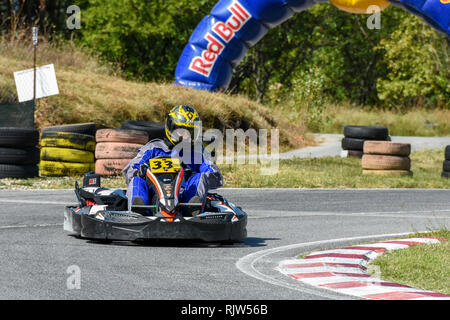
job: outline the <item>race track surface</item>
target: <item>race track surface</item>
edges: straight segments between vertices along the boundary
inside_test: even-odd
[[[191,242],[153,242],[143,245],[128,243],[101,244],[69,236],[62,228],[64,205],[75,203],[74,192],[69,190],[35,191],[0,191],[0,288],[0,299],[200,299],[204,300],[235,299],[353,299],[352,297],[339,295],[302,285],[275,270],[278,262],[313,250],[333,248],[349,244],[386,238],[390,235],[446,227],[450,225],[450,190],[363,190],[303,189],[223,189],[219,192],[249,213],[248,238],[241,243],[230,245],[210,244]],[[79,270],[79,289],[68,286],[68,280],[72,275],[73,266]]]

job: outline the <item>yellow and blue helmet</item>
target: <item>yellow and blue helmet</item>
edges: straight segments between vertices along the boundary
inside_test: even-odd
[[[174,145],[178,143],[182,140],[189,139],[192,141],[196,141],[199,137],[201,133],[201,122],[200,117],[196,110],[189,106],[184,105],[180,105],[173,108],[169,113],[166,119],[165,126],[165,131],[167,139]],[[185,130],[178,130],[183,129]]]

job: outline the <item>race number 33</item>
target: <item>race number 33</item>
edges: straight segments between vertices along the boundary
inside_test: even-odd
[[[156,173],[174,173],[179,172],[181,168],[180,164],[180,160],[176,158],[158,158],[156,159],[150,159],[149,161],[151,172]]]

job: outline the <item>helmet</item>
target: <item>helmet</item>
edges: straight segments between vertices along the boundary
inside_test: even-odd
[[[190,139],[192,143],[197,140],[201,133],[201,122],[200,117],[196,110],[189,106],[184,105],[180,105],[173,108],[169,113],[166,119],[165,126],[165,131],[167,139],[174,145],[180,142],[181,140],[185,140]]]

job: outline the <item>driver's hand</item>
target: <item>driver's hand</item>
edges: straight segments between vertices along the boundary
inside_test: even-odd
[[[144,178],[146,177],[146,172],[149,167],[149,164],[148,163],[144,163],[140,165],[138,175],[139,173],[139,177]]]

